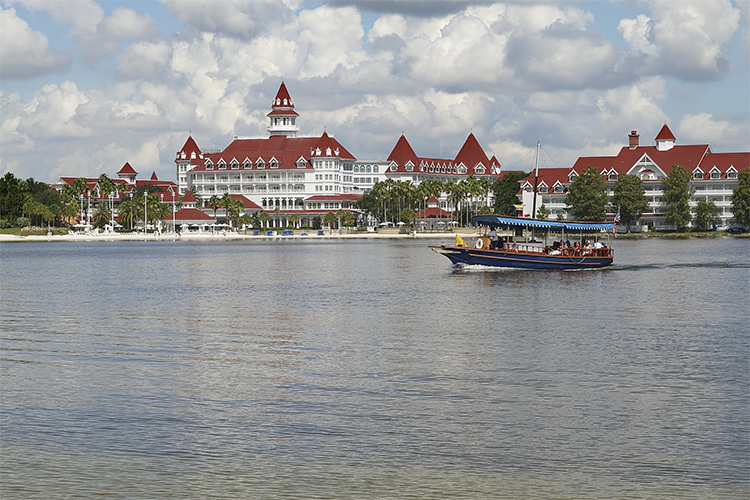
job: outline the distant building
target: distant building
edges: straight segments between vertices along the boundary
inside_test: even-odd
[[[567,217],[565,200],[570,184],[590,165],[600,172],[608,186],[610,198],[613,193],[614,185],[620,175],[625,174],[637,175],[642,181],[650,208],[641,217],[637,229],[673,229],[665,220],[666,204],[660,200],[663,193],[662,184],[674,165],[681,165],[691,176],[691,186],[695,191],[690,203],[693,208],[699,200],[713,201],[721,211],[721,218],[724,223],[732,218],[731,198],[733,189],[737,186],[739,172],[750,167],[750,152],[728,153],[714,153],[708,144],[688,145],[677,145],[675,136],[665,123],[657,135],[653,146],[640,146],[638,133],[634,129],[629,135],[628,146],[622,148],[616,156],[580,157],[571,168],[540,168],[537,183],[537,208],[543,204],[550,213],[550,218],[555,219],[560,215]],[[534,171],[522,182],[520,196],[523,206],[523,215],[531,218],[534,193]]]
[[[202,151],[190,135],[178,153],[175,160],[180,194],[190,189],[205,202],[209,197],[227,194],[244,196],[270,215],[274,227],[289,225],[290,216],[295,215],[301,225],[311,225],[312,219],[340,209],[355,212],[354,203],[377,183],[390,179],[418,184],[427,179],[458,180],[470,176],[497,178],[500,172],[500,164],[494,157],[488,158],[474,136],[470,135],[455,159],[418,158],[403,134],[386,160],[358,160],[339,142],[325,131],[319,136],[300,136],[294,103],[283,81],[268,113],[268,138],[237,138],[222,151]],[[443,208],[453,209],[443,200]]]

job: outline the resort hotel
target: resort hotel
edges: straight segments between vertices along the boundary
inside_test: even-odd
[[[117,173],[114,193],[103,199],[96,178],[86,178],[89,188],[86,203],[81,199],[82,213],[90,203],[110,202],[116,212],[125,187],[155,185],[163,194],[164,203],[175,203],[175,213],[163,222],[169,226],[207,227],[213,224],[227,222],[226,211],[205,206],[209,198],[227,195],[241,201],[245,214],[268,213],[268,227],[312,226],[315,219],[340,210],[351,212],[364,224],[372,225],[382,221],[365,220],[354,203],[378,183],[389,180],[407,181],[416,186],[426,181],[459,182],[470,177],[494,181],[506,172],[494,155],[488,156],[471,132],[454,158],[435,158],[418,156],[403,133],[386,159],[359,160],[331,134],[325,131],[319,135],[305,136],[299,133],[299,114],[283,81],[268,113],[268,135],[255,138],[237,137],[223,150],[202,150],[192,136],[188,136],[175,158],[177,182],[157,180],[155,173],[149,180],[137,180],[137,173],[127,162]],[[692,207],[700,200],[712,201],[720,210],[723,223],[732,218],[731,203],[732,190],[738,185],[738,173],[750,167],[750,152],[715,153],[708,144],[680,145],[666,123],[656,136],[652,145],[641,145],[636,130],[629,134],[627,144],[614,156],[581,156],[571,167],[539,168],[537,176],[533,171],[522,181],[518,196],[518,213],[530,218],[534,207],[545,205],[550,219],[567,218],[565,198],[571,184],[589,165],[600,172],[611,193],[616,181],[621,174],[636,174],[643,182],[649,206],[634,229],[669,229],[665,220],[666,206],[661,200],[662,184],[674,165],[682,165],[690,174],[694,193],[691,200]],[[430,197],[425,207],[416,214],[417,228],[438,229],[456,223],[455,206],[445,191]],[[77,177],[61,177],[53,185],[57,189],[74,182]]]

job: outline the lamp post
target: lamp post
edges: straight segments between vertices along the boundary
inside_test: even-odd
[[[147,231],[147,200],[148,192],[144,190],[144,234],[148,234]]]
[[[80,220],[81,224],[82,224],[84,220],[83,205],[83,193],[79,193],[80,207],[80,212],[81,218],[80,216],[81,222]]]
[[[173,219],[173,233],[177,234],[176,229],[176,219],[175,221],[176,215],[175,192],[173,191],[172,190]]]
[[[87,193],[88,195],[88,199],[87,218],[87,222],[86,227],[87,231],[90,231],[90,227],[91,227],[90,223],[91,211],[91,192],[89,189]]]
[[[112,232],[114,232],[114,201],[113,203],[114,197],[114,193],[110,193],[109,195],[110,203],[110,216],[111,214],[110,220],[110,224]]]

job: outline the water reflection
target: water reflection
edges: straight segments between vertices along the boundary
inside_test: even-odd
[[[48,498],[53,491],[60,496],[148,498],[603,498],[748,498],[748,346],[746,331],[750,278],[747,240],[618,242],[616,266],[595,272],[452,270],[447,260],[428,251],[422,242],[124,243],[0,245],[3,266],[0,383],[2,389],[0,487],[3,498]]]

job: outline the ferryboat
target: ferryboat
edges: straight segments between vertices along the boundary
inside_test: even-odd
[[[491,229],[479,236],[473,246],[468,246],[458,234],[454,245],[429,245],[434,252],[445,256],[456,266],[483,266],[513,268],[565,270],[600,268],[613,264],[614,256],[612,244],[615,231],[615,223],[596,223],[544,220],[516,217],[491,215],[473,217],[474,224]],[[511,234],[504,236],[496,236],[495,229],[506,230]]]

